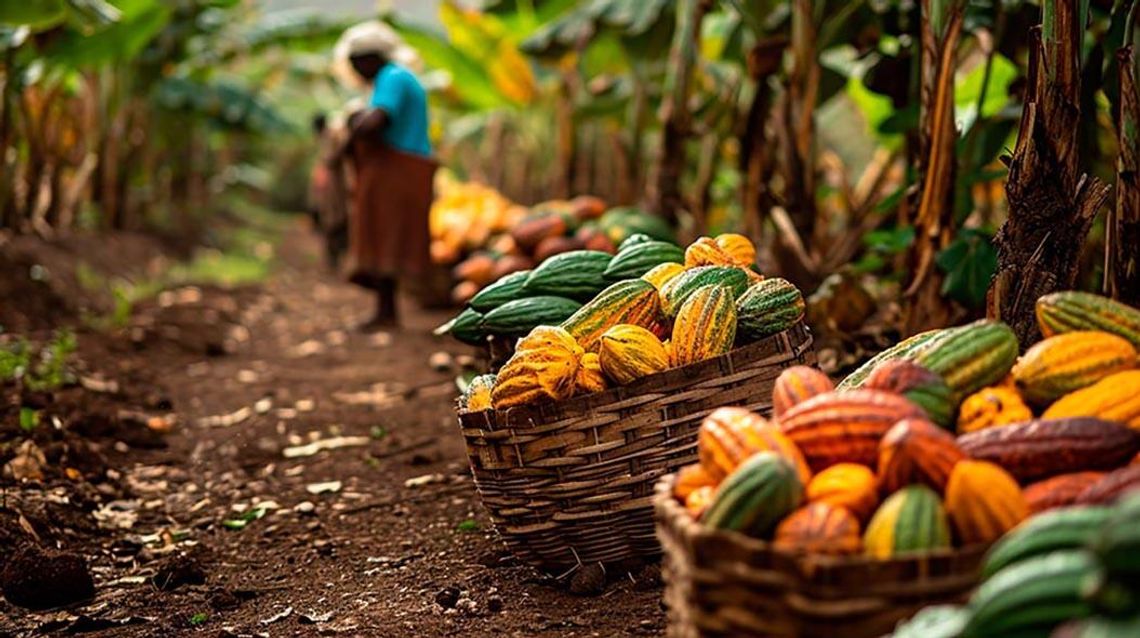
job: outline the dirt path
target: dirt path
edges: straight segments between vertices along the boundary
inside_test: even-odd
[[[97,599],[80,608],[32,613],[0,602],[0,636],[9,620],[14,635],[66,632],[121,636],[189,635],[526,636],[659,635],[663,629],[659,585],[651,569],[619,580],[598,597],[575,596],[504,555],[475,493],[452,412],[453,372],[434,371],[427,363],[432,352],[466,353],[462,347],[429,335],[446,314],[410,313],[402,331],[369,336],[347,330],[369,311],[369,298],[326,275],[318,265],[316,241],[298,227],[287,234],[274,275],[258,289],[186,291],[167,297],[132,334],[143,345],[152,336],[205,335],[233,353],[211,358],[163,343],[141,348],[116,343],[86,347],[89,360],[105,347],[105,367],[123,377],[153,378],[178,415],[178,424],[162,447],[111,443],[103,450],[125,488],[90,505],[103,519],[99,533],[63,535],[57,544],[86,555],[95,577]],[[345,445],[307,455],[304,445]]]

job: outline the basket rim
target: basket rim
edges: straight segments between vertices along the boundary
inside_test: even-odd
[[[693,519],[686,509],[672,496],[676,473],[670,473],[660,478],[654,487],[654,506],[657,513],[659,529],[663,524],[675,530],[689,543],[715,543],[735,546],[751,556],[772,555],[785,559],[779,563],[796,565],[798,576],[813,580],[833,570],[873,569],[877,572],[887,565],[920,567],[935,561],[968,561],[979,558],[989,549],[990,544],[973,544],[968,546],[934,550],[882,559],[861,554],[849,556],[836,556],[798,552],[775,547],[771,542],[751,537],[736,531],[709,529]]]
[[[535,423],[549,422],[578,411],[583,412],[645,396],[647,403],[654,400],[645,395],[666,394],[675,389],[697,385],[703,381],[722,377],[725,371],[737,370],[754,363],[753,358],[783,341],[789,346],[781,350],[790,359],[800,358],[805,352],[813,351],[814,338],[806,322],[801,319],[788,328],[718,356],[684,366],[672,368],[643,377],[627,384],[588,394],[580,395],[561,401],[515,406],[500,410],[492,408],[473,412],[457,413],[461,426],[485,427],[489,424],[528,421]],[[552,420],[551,415],[563,415]]]

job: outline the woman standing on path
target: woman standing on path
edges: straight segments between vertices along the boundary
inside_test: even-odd
[[[431,157],[426,93],[416,76],[394,60],[404,59],[408,51],[392,30],[378,23],[364,23],[347,31],[342,41],[347,43],[348,58],[355,75],[373,87],[368,108],[351,119],[351,130],[345,149],[355,168],[355,184],[350,222],[347,270],[350,281],[375,291],[377,296],[376,315],[361,327],[368,330],[398,325],[397,282],[421,283],[429,271],[429,223],[433,178],[437,165]]]

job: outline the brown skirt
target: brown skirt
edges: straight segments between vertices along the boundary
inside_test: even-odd
[[[434,160],[396,150],[384,144],[370,141],[358,141],[353,144],[352,155],[356,176],[349,230],[349,250],[346,268],[349,280],[364,287],[375,288],[382,279],[414,280],[425,275],[430,267],[429,244],[429,215],[433,194],[433,179],[437,164]]]

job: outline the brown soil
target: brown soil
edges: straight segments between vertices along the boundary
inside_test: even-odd
[[[36,407],[42,418],[31,438],[43,455],[43,479],[23,482],[0,477],[0,546],[21,552],[0,551],[0,585],[37,595],[26,565],[60,564],[41,579],[84,595],[83,574],[75,575],[74,556],[85,560],[94,582],[95,598],[67,607],[33,612],[20,592],[0,601],[0,636],[67,634],[106,636],[210,635],[557,636],[661,635],[664,624],[655,569],[610,575],[610,584],[596,596],[575,596],[565,585],[513,561],[503,550],[473,487],[452,411],[455,369],[433,370],[428,361],[432,353],[471,354],[461,346],[429,335],[446,313],[409,312],[402,330],[372,336],[351,330],[370,310],[369,297],[321,271],[317,242],[299,225],[287,232],[276,273],[261,287],[232,290],[188,288],[169,292],[137,309],[130,327],[109,334],[80,329],[77,370],[84,383],[47,393],[0,385],[0,466],[14,459],[26,435],[19,427],[20,407]],[[25,245],[19,255],[0,247],[0,257],[22,265],[0,273],[0,291],[15,291],[28,302],[0,317],[13,330],[44,332],[78,316],[66,285],[43,295],[42,285],[26,282],[26,266],[47,254],[60,261],[52,271],[68,270],[58,245]],[[356,445],[292,457],[299,445],[349,436]],[[83,258],[93,260],[106,253],[88,245]]]

